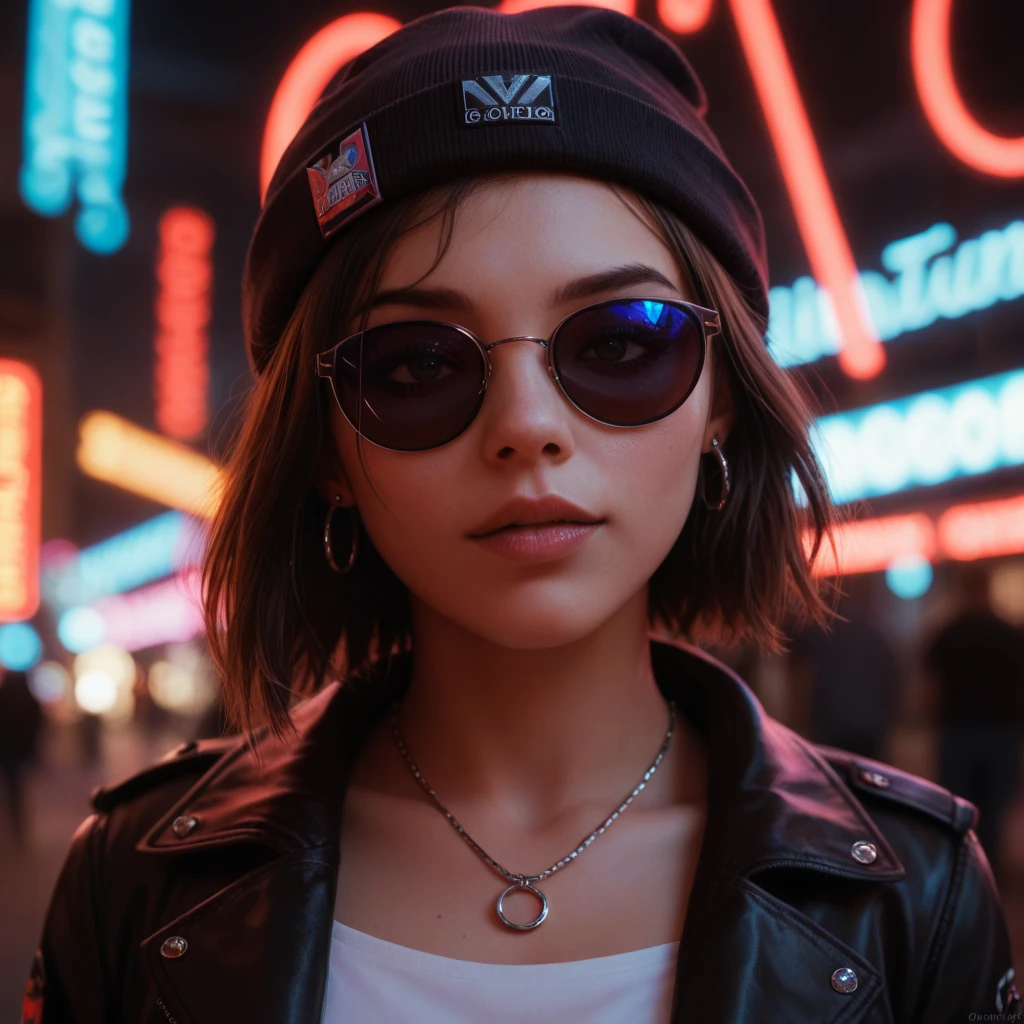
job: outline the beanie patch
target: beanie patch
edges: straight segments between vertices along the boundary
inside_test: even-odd
[[[331,144],[327,152],[306,168],[318,221],[323,237],[327,237],[359,212],[381,200],[365,122],[358,129]]]
[[[462,80],[463,127],[472,128],[513,123],[556,124],[556,113],[552,78],[549,74],[505,73]]]

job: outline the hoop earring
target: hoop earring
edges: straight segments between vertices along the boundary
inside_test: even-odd
[[[708,509],[714,511],[720,511],[725,505],[729,495],[731,483],[728,463],[720,446],[717,437],[713,437],[711,441],[712,447],[711,453],[717,457],[719,464],[721,476],[721,485],[718,503],[713,504],[707,500],[706,487],[704,497],[705,504]]]
[[[339,567],[334,558],[331,540],[331,528],[333,516],[336,510],[341,507],[341,495],[335,495],[335,505],[330,506],[325,520],[323,538],[323,543],[326,559],[331,569],[337,574],[345,574],[351,571],[354,565],[358,551],[358,514],[354,506],[351,511],[352,530],[351,549],[347,563],[344,568]]]

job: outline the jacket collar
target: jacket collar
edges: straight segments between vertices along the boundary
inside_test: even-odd
[[[842,876],[855,885],[901,880],[906,872],[886,840],[833,769],[811,745],[768,716],[747,686],[727,669],[694,648],[652,640],[652,659],[659,687],[707,738],[709,812],[677,961],[672,1022],[699,1019],[709,1024],[783,1020],[797,1024],[891,1024],[881,971],[853,949],[854,937],[831,933],[751,879],[771,868],[797,869],[814,875]],[[265,732],[239,744],[213,765],[135,847],[141,854],[166,857],[193,851],[258,843],[279,854],[167,922],[142,942],[140,952],[166,1017],[181,1024],[209,1024],[226,1019],[295,1024],[319,1024],[327,979],[339,861],[341,812],[345,786],[361,744],[375,720],[408,684],[411,660],[403,655],[364,679],[333,684],[292,711],[297,734],[278,739]],[[855,970],[857,990],[841,994],[831,982],[840,968]],[[878,854],[870,865],[854,860],[851,847],[860,840],[873,844]],[[189,945],[184,956],[167,958],[159,950],[172,937]],[[179,816],[198,820],[192,830],[172,828]]]
[[[701,860],[746,878],[773,867],[799,867],[852,878],[891,881],[905,877],[905,871],[886,839],[832,767],[813,746],[767,714],[749,687],[726,667],[694,647],[652,639],[652,663],[660,689],[705,736],[708,754],[708,814]],[[344,789],[363,739],[391,699],[400,698],[409,683],[411,656],[399,654],[364,677],[330,685],[292,710],[297,734],[276,738],[264,730],[250,743],[242,741],[222,758],[137,842],[139,852],[170,854],[243,842],[263,843],[283,854],[338,841]],[[863,840],[874,845],[878,856],[866,865],[852,857],[853,845]],[[195,818],[198,824],[184,836],[176,834],[172,825],[181,816]]]

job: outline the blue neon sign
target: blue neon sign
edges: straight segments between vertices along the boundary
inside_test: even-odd
[[[939,222],[923,232],[891,243],[883,250],[881,261],[890,276],[873,270],[858,273],[875,327],[883,342],[925,327],[941,318],[952,319],[1024,295],[1024,221],[1017,221],[962,242],[954,248],[958,235],[951,225]],[[801,277],[788,287],[774,287],[770,292],[769,348],[781,366],[794,366],[839,352],[839,334],[830,298],[811,277]]]
[[[80,205],[74,226],[82,246],[101,255],[119,250],[129,235],[129,219],[121,192],[126,174],[127,138],[127,92],[129,0],[30,0],[20,192],[27,205],[42,215],[54,217],[65,213],[76,194]]]
[[[87,604],[103,597],[127,591],[170,575],[179,569],[198,560],[205,542],[205,534],[197,522],[177,511],[169,511],[81,551],[77,555],[43,574],[42,591],[47,601],[58,608]]]
[[[812,433],[815,450],[822,463],[834,500],[841,503],[900,491],[911,487],[938,484],[956,477],[983,474],[1005,466],[1024,465],[1024,371],[1014,371],[819,419]]]

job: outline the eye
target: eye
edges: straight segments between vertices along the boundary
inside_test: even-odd
[[[638,343],[627,336],[623,337],[612,335],[605,335],[587,345],[583,352],[592,352],[597,359],[605,363],[626,362],[639,357],[647,351],[647,347]]]
[[[397,353],[389,360],[391,368],[387,375],[391,381],[401,384],[412,384],[434,382],[449,376],[454,372],[450,361],[440,352],[428,348]]]

